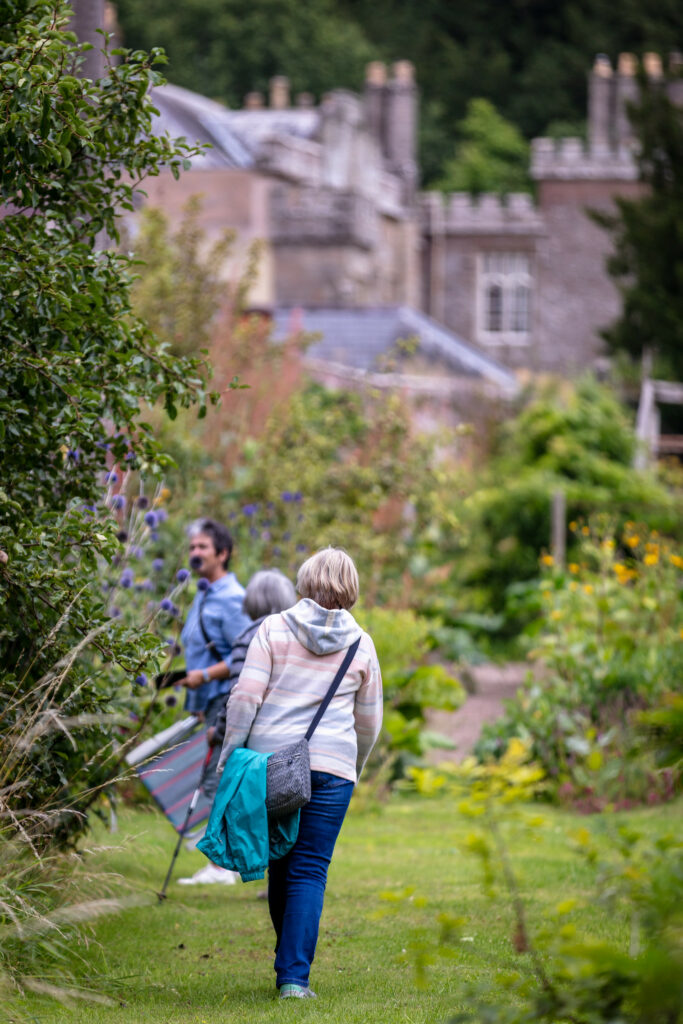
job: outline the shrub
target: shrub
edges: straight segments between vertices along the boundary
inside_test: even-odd
[[[671,794],[676,773],[658,774],[653,758],[643,748],[634,729],[634,712],[656,706],[667,693],[680,693],[683,679],[683,660],[681,596],[683,561],[669,541],[630,522],[618,540],[604,522],[601,527],[573,524],[578,547],[577,562],[570,562],[566,571],[553,566],[551,557],[545,556],[540,591],[543,615],[529,632],[532,656],[539,662],[539,671],[507,706],[503,719],[485,727],[476,752],[482,757],[501,751],[511,735],[528,741],[533,756],[539,760],[553,784],[555,796],[576,801],[590,810],[612,800],[622,805],[634,800],[651,801]]]

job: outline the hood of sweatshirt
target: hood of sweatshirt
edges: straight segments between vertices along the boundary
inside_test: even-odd
[[[362,630],[348,610],[323,608],[310,598],[300,600],[296,605],[282,612],[282,617],[298,641],[311,652],[317,655],[326,655],[349,647],[361,634]]]

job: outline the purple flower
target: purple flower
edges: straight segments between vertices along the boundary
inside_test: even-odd
[[[148,679],[147,675],[143,672],[136,676],[134,681],[136,685],[143,687],[148,685]]]
[[[116,483],[118,480],[118,474],[115,472],[107,472],[104,479],[106,483]]]
[[[200,577],[197,583],[197,590],[204,591],[208,590],[210,585],[209,582],[205,577]]]
[[[157,606],[155,601],[148,601],[146,606],[147,610],[147,611],[152,612],[156,611]]]
[[[165,701],[166,707],[172,707],[176,706],[177,702],[177,697],[171,694],[166,697]]]
[[[259,532],[255,527],[251,527],[249,531],[250,536],[254,538],[256,538],[259,536]]]
[[[124,495],[120,494],[117,494],[112,497],[111,504],[112,508],[116,510],[121,510],[125,508],[126,504],[126,499]]]
[[[106,451],[111,449],[109,448],[111,447],[109,443],[104,441],[98,441],[95,446]]]
[[[160,608],[165,611],[169,613],[173,611],[174,607],[173,602],[168,598],[164,598],[160,603]]]
[[[67,459],[77,464],[80,460],[80,451],[77,449],[69,449],[67,452]]]
[[[283,502],[288,503],[294,501],[294,496],[292,492],[288,491],[281,492],[281,498]]]
[[[121,587],[125,589],[131,588],[133,584],[133,576],[122,575],[119,582]]]
[[[137,559],[142,558],[144,553],[142,548],[139,546],[133,546],[130,550],[131,556]]]
[[[296,547],[296,551],[299,552],[305,552],[307,549],[306,545],[302,544],[297,544]]]
[[[128,540],[128,533],[124,530],[122,530],[117,532],[116,536],[119,541],[123,543]]]
[[[137,714],[131,711],[129,714],[129,717],[131,721],[135,722],[139,721],[139,718]]]
[[[125,456],[125,460],[127,461],[131,461],[135,459],[137,454],[133,451],[128,451]]]
[[[161,572],[164,567],[164,558],[157,558],[153,560],[152,567],[155,572]]]
[[[261,539],[265,541],[269,541],[271,539],[271,535],[270,531],[264,529],[261,533]]]
[[[289,541],[291,538],[291,532],[287,531],[283,533],[282,538],[285,541]]]
[[[202,563],[202,557],[198,555],[194,555],[190,558],[189,562],[191,569],[197,571],[201,569]]]
[[[174,617],[178,617],[180,614],[180,610],[178,606],[174,604],[173,603],[170,612],[170,614],[174,616]]]
[[[158,523],[158,519],[156,514],[154,511],[150,511],[145,514],[144,519],[145,523],[150,527],[156,527]]]
[[[159,523],[165,522],[168,518],[168,514],[167,510],[163,508],[159,508],[156,513],[157,517]]]
[[[173,637],[169,637],[167,641],[167,651],[170,657],[174,657],[180,654],[182,649],[179,644],[175,641]]]
[[[140,584],[140,588],[141,590],[150,592],[154,590],[154,585],[151,580],[145,578]]]
[[[292,497],[294,502],[299,503],[302,501],[303,497],[302,492],[298,491],[294,493]]]
[[[251,504],[247,504],[243,507],[242,511],[245,516],[250,517],[254,515],[258,510],[258,505],[253,503]]]
[[[189,570],[184,568],[180,568],[176,574],[176,578],[179,583],[183,583],[189,578],[190,574]]]
[[[136,500],[136,505],[141,509],[146,509],[149,505],[149,500],[146,496],[140,495]]]
[[[159,535],[158,531],[154,530],[152,530],[150,535],[153,542],[154,541],[158,541],[159,537]]]
[[[109,610],[109,614],[111,618],[117,618],[121,616],[121,610],[116,606],[111,606]]]

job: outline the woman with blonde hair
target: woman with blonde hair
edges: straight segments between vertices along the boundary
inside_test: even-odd
[[[300,566],[296,588],[302,599],[293,607],[265,618],[249,648],[244,665],[227,707],[225,739],[219,764],[219,772],[233,751],[242,746],[264,754],[277,751],[303,738],[350,646],[359,640],[357,651],[310,741],[312,799],[301,810],[298,838],[290,852],[280,860],[270,862],[268,874],[268,898],[271,917],[276,934],[275,959],[276,983],[282,997],[308,998],[315,995],[309,987],[309,972],[314,957],[329,863],[355,785],[379,733],[382,717],[381,675],[374,644],[350,613],[360,591],[357,570],[350,556],[340,549],[328,548],[318,552]]]

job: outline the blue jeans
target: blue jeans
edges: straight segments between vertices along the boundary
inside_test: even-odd
[[[293,849],[283,858],[269,863],[268,894],[270,914],[276,932],[275,965],[277,987],[291,983],[307,987],[315,951],[329,863],[355,786],[352,782],[324,772],[312,771],[312,796],[310,802],[302,809],[298,837]]]

